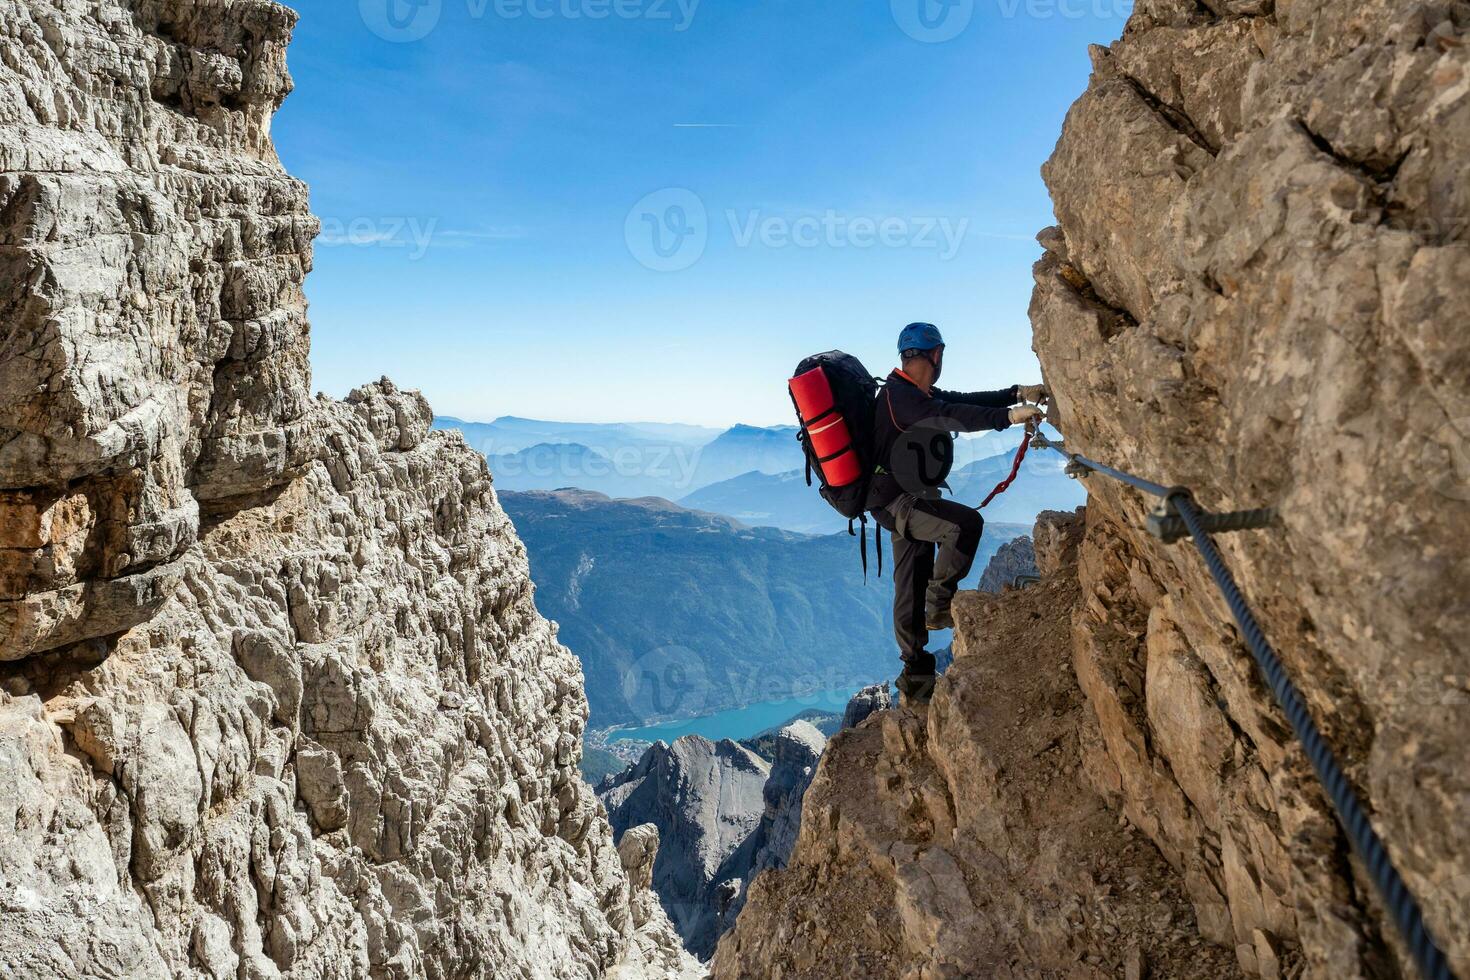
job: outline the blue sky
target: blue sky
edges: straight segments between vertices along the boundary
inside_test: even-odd
[[[898,328],[916,318],[940,323],[948,339],[947,386],[986,389],[1037,378],[1026,316],[1035,232],[1053,220],[1039,171],[1088,72],[1087,44],[1115,39],[1130,9],[1127,0],[320,0],[296,0],[302,17],[289,60],[297,85],[273,129],[286,168],[307,181],[324,228],[309,284],[316,388],[337,395],[384,374],[425,392],[438,412],[482,421],[505,414],[578,421],[673,420],[715,425],[789,422],[785,377],[804,354],[840,346],[886,372]]]

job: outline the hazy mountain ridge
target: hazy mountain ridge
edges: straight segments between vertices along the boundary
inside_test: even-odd
[[[868,683],[895,674],[899,665],[891,634],[891,584],[877,577],[875,530],[870,528],[868,579],[864,582],[858,539],[847,534],[812,536],[770,528],[752,528],[723,515],[694,511],[662,499],[614,500],[592,491],[568,490],[499,494],[530,554],[538,606],[561,626],[561,637],[583,663],[594,728],[697,716],[761,701]],[[984,536],[973,579],[1002,544],[1028,530],[1020,525],[992,525]]]
[[[770,528],[751,528],[725,516],[692,511],[662,499],[616,500],[588,491],[501,493],[500,498],[528,545],[540,608],[561,625],[561,639],[576,651],[584,666],[594,726],[641,723],[697,715],[812,690],[862,684],[896,669],[889,624],[891,597],[886,579],[864,582],[856,539],[845,536],[814,537]]]
[[[808,533],[834,533],[845,528],[846,523],[821,497],[814,486],[807,486],[804,470],[773,474],[752,472],[705,487],[679,500],[683,506],[726,514],[753,525],[770,526]],[[1072,510],[1086,501],[1085,488],[1065,475],[1063,459],[1050,451],[1032,450],[1023,462],[1018,477],[1007,492],[995,498],[982,513],[988,522],[1029,525],[1046,510]],[[1014,459],[1014,447],[1004,452],[981,459],[957,469],[950,478],[950,497],[975,506],[1010,472]]]
[[[693,509],[728,515],[752,526],[766,526],[812,534],[835,534],[847,525],[806,482],[804,462],[794,426],[759,427],[739,424],[725,430],[671,423],[565,423],[509,417],[481,424],[443,416],[435,418],[436,427],[461,431],[471,445],[487,455],[499,488],[518,492],[575,488],[594,491],[616,498],[663,497]],[[1029,455],[1016,484],[985,511],[988,521],[1029,525],[1044,509],[1070,510],[1084,502],[1084,490],[1062,474],[1061,457],[1037,449]],[[964,435],[957,440],[956,467],[950,482],[957,499],[974,504],[1008,473],[1022,432],[1015,429]]]

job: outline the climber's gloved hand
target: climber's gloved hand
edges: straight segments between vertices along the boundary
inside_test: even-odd
[[[1039,404],[1049,397],[1049,393],[1044,385],[1017,385],[1016,389],[1018,401]]]
[[[1034,405],[1020,405],[1009,410],[1009,420],[1011,424],[1026,424],[1035,421],[1041,421],[1044,417],[1042,411]]]

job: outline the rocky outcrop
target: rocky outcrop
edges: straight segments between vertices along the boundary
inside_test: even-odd
[[[654,889],[688,950],[707,959],[727,925],[758,850],[764,809],[763,791],[772,767],[752,751],[728,739],[717,742],[691,734],[672,743],[655,742],[635,765],[603,782],[598,791],[618,840],[640,825],[653,825],[661,839],[652,879]]]
[[[1022,536],[1004,544],[986,567],[977,584],[978,591],[997,594],[1015,586],[1025,577],[1038,575],[1034,547],[1029,536]]]
[[[722,932],[734,924],[745,902],[750,882],[764,870],[784,868],[796,844],[800,826],[803,798],[815,775],[816,769],[827,742],[826,736],[808,721],[798,720],[782,728],[775,737],[770,772],[763,790],[764,809],[756,835],[756,846],[737,897],[722,913]]]
[[[618,853],[627,878],[632,936],[636,948],[623,957],[608,975],[609,980],[643,980],[648,977],[665,975],[683,980],[700,980],[707,972],[691,961],[686,954],[672,954],[669,939],[671,929],[666,914],[653,889],[653,868],[660,844],[658,828],[650,823],[628,829],[618,842]]]
[[[876,711],[886,710],[893,705],[888,685],[884,684],[865,687],[851,698],[845,709],[840,728],[845,729],[855,727]]]
[[[1463,748],[1470,736],[1464,638],[1470,634],[1469,471],[1464,465],[1470,418],[1470,347],[1464,330],[1470,283],[1470,5],[1460,2],[1193,3],[1162,0],[1139,5],[1121,42],[1093,50],[1093,75],[1044,171],[1061,226],[1044,232],[1031,315],[1059,426],[1075,450],[1167,484],[1188,484],[1209,508],[1278,507],[1278,529],[1221,536],[1219,544],[1369,809],[1396,862],[1462,974],[1470,970],[1470,769]],[[1237,951],[1242,969],[1270,977],[1298,960],[1313,977],[1379,977],[1405,961],[1399,941],[1324,802],[1314,775],[1227,623],[1231,620],[1204,567],[1189,545],[1163,546],[1140,531],[1150,501],[1110,480],[1092,477],[1081,576],[1086,603],[1075,619],[1076,671],[1099,729],[1088,777],[1182,872],[1205,935]]]
[[[576,771],[587,708],[577,663],[534,607],[525,552],[499,504],[483,459],[455,436],[432,432],[425,400],[382,381],[339,401],[309,399],[303,281],[314,231],[303,186],[282,171],[268,140],[270,117],[290,87],[283,56],[295,15],[268,0],[103,0],[91,3],[0,0],[0,286],[8,309],[0,334],[0,780],[0,973],[19,976],[239,977],[670,976],[691,968],[667,921],[639,888],[652,856],[615,850],[606,817]]]
[[[302,285],[318,223],[308,213],[306,187],[282,171],[269,140],[270,118],[292,87],[284,56],[295,15],[272,1],[101,3],[87,8],[48,0],[0,1],[0,243],[0,293],[6,310],[0,378],[0,561],[0,662],[123,632],[151,617],[176,587],[205,513],[278,488],[302,471],[309,457],[307,328]]]
[[[1083,772],[1089,748],[1088,708],[1071,670],[1070,610],[1082,604],[1074,559],[1040,585],[1000,597],[966,592],[956,601],[956,656],[928,710],[887,709],[834,736],[806,795],[798,843],[787,869],[756,877],[738,924],[722,941],[711,967],[715,978],[978,977],[1229,977],[1239,975],[1231,952],[1203,944],[1180,878],[1151,843],[1106,805]]]
[[[810,721],[796,720],[779,729],[771,740],[770,763],[740,744],[726,740],[716,743],[699,736],[684,736],[671,745],[656,742],[633,767],[605,780],[598,788],[622,850],[629,846],[630,835],[663,838],[651,884],[691,950],[707,960],[720,936],[734,924],[744,903],[750,882],[764,870],[784,868],[797,840],[803,798],[828,740]]]

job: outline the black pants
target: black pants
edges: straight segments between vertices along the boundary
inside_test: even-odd
[[[948,611],[959,585],[971,569],[982,536],[984,521],[977,509],[946,499],[925,500],[905,493],[874,515],[878,523],[892,533],[892,574],[895,591],[893,615],[895,635],[907,669],[921,674],[934,671],[934,656],[925,650],[929,639],[927,612]]]

